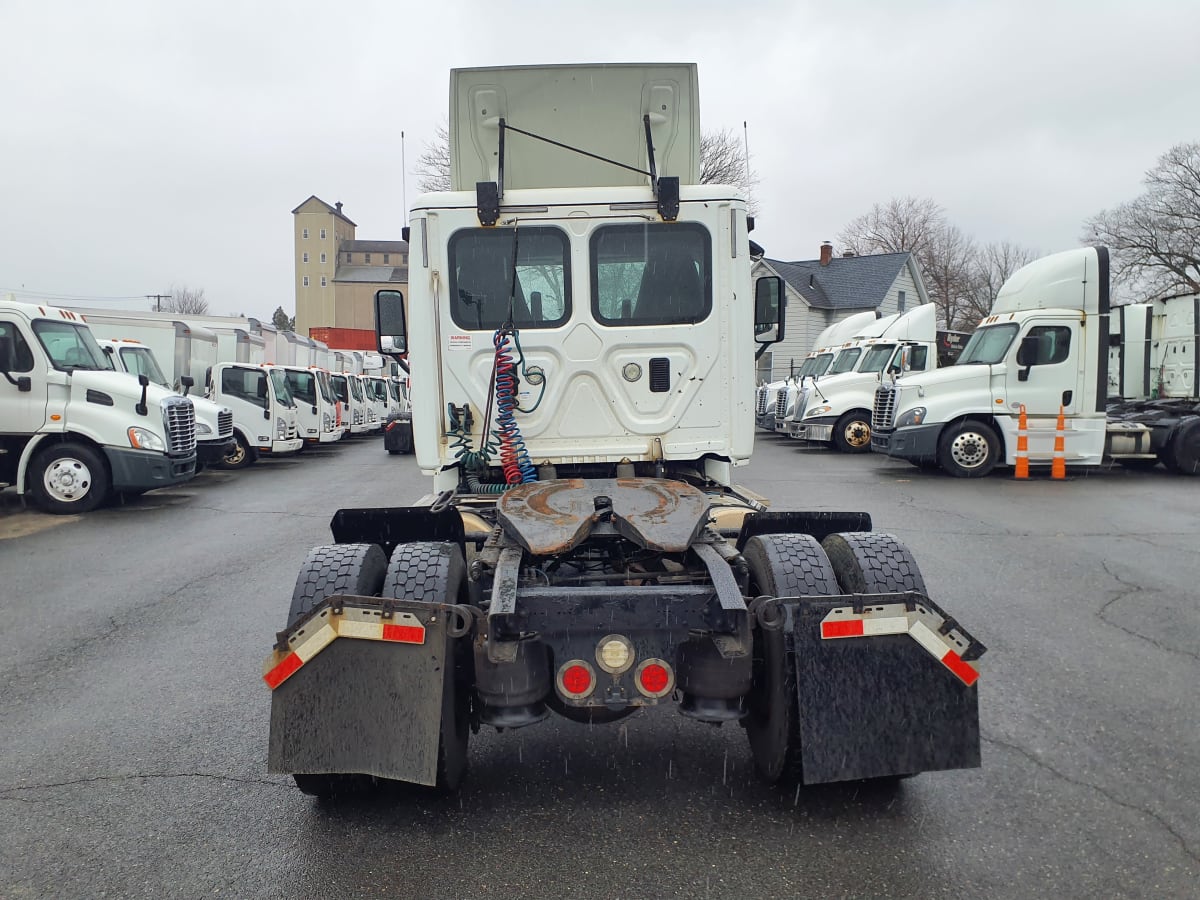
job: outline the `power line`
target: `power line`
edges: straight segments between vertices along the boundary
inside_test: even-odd
[[[140,301],[145,299],[147,295],[120,295],[102,296],[31,290],[21,287],[0,287],[0,292],[49,300],[68,300],[72,302],[102,302],[125,301]]]

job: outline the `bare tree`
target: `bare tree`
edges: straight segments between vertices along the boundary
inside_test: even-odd
[[[747,198],[749,215],[757,215],[757,204],[753,197],[753,192],[758,183],[757,175],[748,166],[744,145],[730,128],[719,131],[702,133],[700,143],[700,183],[728,185],[739,189]]]
[[[208,313],[209,305],[204,296],[204,288],[192,289],[185,286],[179,287],[172,286],[169,297],[164,300],[161,307],[162,311],[182,314],[203,315]]]
[[[957,226],[943,224],[930,234],[916,254],[931,300],[938,308],[938,319],[949,329],[962,328],[962,320],[967,318],[968,299],[973,292],[978,253],[974,240],[962,232]]]
[[[752,198],[752,192],[758,181],[756,174],[747,168],[744,148],[732,130],[727,130],[702,134],[700,148],[701,165],[700,184],[725,184],[738,188],[747,196],[751,214],[755,214],[756,206]],[[418,186],[423,191],[450,191],[450,156],[448,127],[440,124],[436,129],[434,141],[425,144],[425,150],[417,160],[416,171]]]
[[[891,199],[885,204],[875,203],[869,212],[854,219],[838,234],[838,241],[843,247],[857,255],[899,252],[912,252],[920,256],[934,237],[945,225],[945,213],[941,206],[929,198],[904,197]]]
[[[1200,290],[1200,142],[1178,144],[1162,155],[1144,179],[1146,190],[1142,195],[1111,210],[1103,210],[1085,223],[1084,243],[1108,246],[1112,252],[1115,276],[1125,284],[1133,284],[1146,293],[1168,293]]]
[[[441,124],[436,127],[434,141],[425,143],[425,150],[418,159],[416,165],[417,182],[420,189],[425,192],[450,191],[450,155],[448,126]]]
[[[1033,261],[1040,255],[1037,251],[1006,241],[986,245],[978,251],[970,290],[966,294],[955,327],[960,330],[973,330],[980,320],[990,312],[1001,287],[1016,270]]]

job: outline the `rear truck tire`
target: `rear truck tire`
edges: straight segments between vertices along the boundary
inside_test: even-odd
[[[851,410],[839,418],[833,429],[832,435],[835,448],[844,453],[866,453],[871,451],[871,414],[869,410]]]
[[[380,596],[411,601],[450,604],[464,604],[469,602],[466,579],[466,564],[461,550],[457,545],[443,542],[415,542],[397,545],[388,564]],[[453,639],[454,666],[446,674],[437,762],[436,789],[447,793],[457,790],[466,772],[468,760],[468,747],[471,728],[472,661],[471,644],[467,641]]]
[[[943,470],[955,477],[965,478],[984,477],[991,473],[999,462],[1001,445],[995,429],[987,423],[974,420],[967,420],[949,425],[943,432],[938,443],[937,461]]]
[[[832,533],[821,544],[829,558],[842,591],[846,593],[881,594],[914,591],[925,594],[926,586],[914,556],[904,544],[890,534],[870,532]],[[860,783],[885,789],[897,785],[900,780],[911,778],[912,774],[862,779]]]
[[[1193,417],[1182,421],[1166,448],[1163,461],[1171,471],[1177,474],[1190,475],[1200,474],[1200,417]]]
[[[790,621],[784,621],[781,628],[769,629],[756,626],[749,715],[744,721],[756,770],[767,783],[796,783],[802,781],[802,763],[797,704],[796,679]],[[750,537],[742,553],[750,571],[751,593],[776,597],[827,596],[839,593],[835,571],[821,546],[813,536],[802,534],[769,534]]]
[[[257,449],[249,443],[240,431],[235,430],[233,436],[234,444],[218,464],[219,468],[226,470],[237,470],[247,467],[257,461],[258,455]]]
[[[339,594],[377,596],[386,572],[387,558],[380,547],[374,544],[321,545],[310,550],[300,570],[293,593],[287,623],[289,629],[328,597]],[[299,773],[292,775],[296,785],[303,793],[322,798],[328,798],[341,793],[351,793],[360,789],[369,777],[326,773]]]
[[[59,515],[84,513],[95,509],[108,498],[110,483],[106,462],[100,454],[85,444],[66,442],[52,445],[34,455],[29,474],[30,489],[37,505],[46,512]]]

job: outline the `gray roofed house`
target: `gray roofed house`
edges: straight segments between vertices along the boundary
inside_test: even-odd
[[[339,265],[334,276],[334,282],[353,283],[378,283],[407,282],[408,270],[406,266],[344,265]]]
[[[917,261],[910,252],[857,256],[849,254],[834,257],[832,244],[824,243],[818,259],[792,262],[763,258],[754,263],[753,276],[777,275],[784,279],[787,304],[785,340],[771,347],[758,363],[760,376],[772,381],[784,377],[811,351],[818,336],[828,326],[855,313],[873,309],[882,317],[930,302]]]

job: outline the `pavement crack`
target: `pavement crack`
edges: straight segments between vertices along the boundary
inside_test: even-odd
[[[1113,570],[1107,560],[1100,560],[1102,570],[1123,589],[1116,591],[1114,596],[1101,606],[1096,615],[1102,622],[1133,637],[1143,640],[1160,650],[1200,660],[1200,655],[1190,651],[1165,645],[1157,640],[1108,617],[1107,613],[1110,608],[1121,601],[1138,594],[1151,592],[1151,589],[1124,579]]]
[[[290,789],[290,785],[286,781],[199,772],[179,772],[177,773],[135,773],[120,775],[101,775],[56,782],[51,782],[28,785],[16,785],[0,788],[0,801],[7,800],[29,803],[37,803],[45,801],[23,797],[23,793],[94,784],[116,784],[139,781],[201,778],[216,781]]]
[[[1071,777],[1057,769],[1025,748],[992,736],[982,735],[982,741],[1012,751],[1059,779],[1072,785],[1093,790],[1117,806],[1148,817],[1156,822],[1175,839],[1186,856],[1194,862],[1200,864],[1200,854],[1189,845],[1187,841],[1172,824],[1161,815],[1150,809],[1121,799],[1101,786]]]

